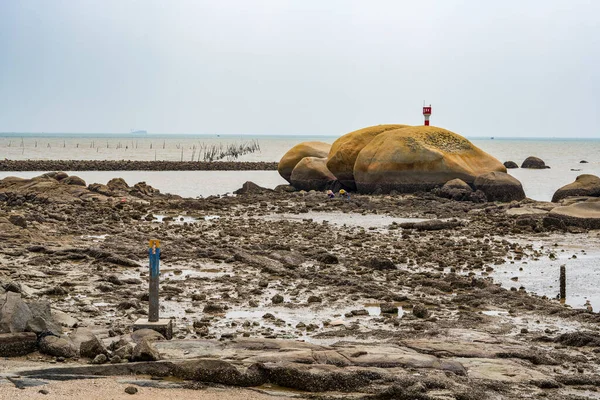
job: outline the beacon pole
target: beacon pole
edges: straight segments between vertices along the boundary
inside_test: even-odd
[[[167,319],[160,319],[159,312],[159,291],[160,263],[160,256],[161,252],[160,245],[160,241],[155,239],[151,239],[148,244],[149,266],[149,307],[148,318],[141,318],[136,321],[133,326],[134,331],[142,329],[152,329],[162,334],[166,339],[170,340],[173,335],[173,320],[169,318]]]
[[[149,267],[150,271],[149,288],[149,311],[148,322],[159,322],[159,279],[160,271],[159,267],[160,259],[160,240],[150,240],[148,252],[149,254]]]

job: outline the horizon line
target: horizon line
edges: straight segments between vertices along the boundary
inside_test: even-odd
[[[253,137],[254,136],[263,136],[267,137],[272,136],[283,137],[287,136],[292,137],[340,137],[344,135],[332,134],[288,134],[258,133],[178,133],[174,132],[162,133],[146,133],[104,132],[15,132],[8,131],[4,132],[0,132],[0,137],[25,136],[35,137],[69,135],[70,136],[79,135],[92,136],[90,135],[109,136],[132,137],[142,138],[144,137],[177,135],[186,136],[213,136],[217,137],[226,136],[230,137],[239,136]],[[489,136],[463,136],[468,139],[485,139],[489,140],[502,139],[558,139],[579,140],[583,139],[594,140],[600,140],[600,137],[584,137],[550,136]]]

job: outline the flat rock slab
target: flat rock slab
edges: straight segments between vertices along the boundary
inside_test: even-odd
[[[404,340],[402,343],[406,346],[419,352],[443,357],[489,358],[496,358],[500,354],[512,352],[526,352],[529,348],[522,345],[505,345],[474,342],[448,341],[444,341],[432,339],[418,339],[414,340]]]
[[[524,215],[543,215],[547,214],[550,210],[536,208],[532,207],[514,207],[516,208],[511,208],[506,211],[506,214],[509,215],[517,216]]]
[[[461,363],[467,369],[469,378],[474,379],[492,380],[497,381],[516,383],[524,383],[533,380],[547,380],[549,377],[536,370],[524,366],[514,361],[506,359],[469,358],[456,358],[455,360]]]

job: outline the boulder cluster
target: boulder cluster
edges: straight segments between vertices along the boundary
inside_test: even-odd
[[[80,203],[85,201],[104,200],[112,198],[124,199],[179,198],[179,196],[161,194],[159,190],[148,185],[144,182],[140,182],[131,187],[121,178],[113,178],[106,184],[95,183],[88,185],[82,178],[62,172],[50,172],[30,179],[15,177],[8,177],[0,181],[0,201],[6,202],[10,205],[19,205],[24,202],[31,201],[41,203]]]
[[[0,357],[22,356],[37,351],[43,354],[54,357],[60,361],[72,358],[87,358],[97,365],[107,362],[118,363],[129,361],[156,360],[160,358],[152,342],[158,340],[166,340],[158,333],[147,329],[134,332],[130,335],[122,336],[108,346],[90,329],[78,326],[78,320],[64,313],[52,311],[49,301],[34,301],[26,302],[22,297],[23,288],[17,282],[0,283]],[[65,290],[60,287],[48,288],[49,295]],[[63,328],[71,330],[70,334],[65,334]]]
[[[340,137],[331,145],[321,142],[304,142],[293,147],[281,159],[278,169],[280,175],[298,190],[336,190],[341,188],[362,193],[409,193],[438,190],[443,196],[460,200],[483,201],[508,201],[524,199],[525,195],[520,182],[506,173],[506,167],[498,160],[475,146],[466,138],[442,128],[430,126],[379,125],[358,130]],[[450,181],[450,187],[441,188]]]
[[[530,169],[549,169],[550,167],[546,165],[544,161],[536,156],[530,156],[525,159],[521,165],[521,168]],[[503,165],[508,169],[514,169],[519,168],[518,164],[513,161],[505,161]]]

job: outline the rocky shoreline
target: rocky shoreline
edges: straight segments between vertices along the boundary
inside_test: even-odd
[[[189,199],[166,195],[142,183],[131,186],[117,177],[106,185],[86,184],[77,178],[57,173],[29,180],[8,178],[0,182],[0,356],[10,357],[0,363],[1,380],[26,383],[77,377],[141,374],[154,376],[155,382],[173,378],[184,387],[227,385],[260,388],[271,385],[297,390],[294,395],[310,398],[332,398],[445,400],[541,398],[554,399],[588,399],[600,389],[600,314],[567,306],[554,299],[530,294],[517,282],[511,289],[498,286],[489,275],[513,262],[526,269],[528,260],[552,259],[570,243],[598,241],[598,233],[581,226],[547,222],[561,217],[550,212],[558,205],[526,199],[508,203],[458,201],[431,193],[354,196],[330,199],[320,192],[299,192],[286,185],[270,191],[248,183],[236,196]],[[173,319],[176,335],[169,341],[151,332],[132,332],[133,321],[148,315],[147,239],[161,239],[161,316]]]
[[[109,160],[0,160],[0,171],[244,171],[257,170],[272,171],[277,170],[278,162],[251,162],[229,161],[203,162],[199,161],[185,161],[181,162],[173,161],[133,161],[121,160],[117,161]]]

